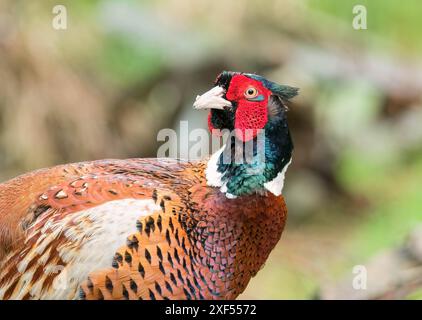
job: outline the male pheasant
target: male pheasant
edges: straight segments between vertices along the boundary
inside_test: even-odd
[[[251,278],[257,273],[280,238],[285,224],[287,209],[281,193],[286,169],[291,160],[292,144],[286,118],[286,101],[297,94],[297,88],[275,84],[257,75],[225,71],[218,76],[214,88],[196,99],[195,109],[209,109],[209,128],[215,133],[217,129],[234,130],[234,134],[220,151],[203,161],[188,161],[165,159],[106,160],[63,165],[26,174],[0,185],[0,299],[234,299],[243,291]],[[225,153],[257,141],[260,132],[264,132],[264,157],[259,156],[256,147],[252,148],[252,161],[233,161],[235,156],[229,156],[229,161],[223,161]]]

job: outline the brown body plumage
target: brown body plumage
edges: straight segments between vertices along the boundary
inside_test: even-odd
[[[123,161],[103,161],[62,166],[29,174],[0,185],[0,227],[2,255],[0,278],[1,298],[44,298],[55,297],[61,298],[114,299],[209,299],[235,298],[244,290],[251,277],[255,275],[280,237],[286,217],[286,209],[282,196],[261,197],[251,196],[240,199],[227,199],[218,189],[206,186],[204,171],[207,162],[196,163],[161,160],[134,159]],[[66,257],[68,249],[78,252],[90,235],[82,235],[75,243],[63,232],[45,243],[39,240],[55,231],[44,227],[49,222],[69,218],[65,225],[67,229],[82,229],[85,223],[96,223],[92,221],[78,222],[77,218],[81,211],[118,199],[152,199],[161,209],[133,221],[138,231],[126,235],[128,241],[122,242],[107,268],[88,270],[89,275],[82,284],[68,279],[70,289],[66,297],[58,295],[54,279],[75,261]],[[78,268],[86,268],[82,263]]]

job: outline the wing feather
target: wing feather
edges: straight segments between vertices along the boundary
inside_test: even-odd
[[[147,159],[135,159],[127,161],[119,160],[68,165],[40,171],[12,180],[0,186],[0,299],[34,299],[49,298],[67,299],[78,297],[78,288],[91,272],[112,267],[114,253],[125,245],[127,237],[136,233],[137,221],[165,210],[162,194],[170,186],[188,184],[201,181],[201,171],[187,163],[180,163],[173,161],[155,161]],[[154,236],[147,240],[152,244],[164,240],[159,237],[155,240]]]

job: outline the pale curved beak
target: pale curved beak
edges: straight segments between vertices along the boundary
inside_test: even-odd
[[[193,106],[196,109],[218,109],[222,110],[224,109],[231,108],[232,106],[231,102],[223,98],[225,92],[224,88],[220,87],[221,86],[216,86],[210,90],[200,96],[197,96]]]

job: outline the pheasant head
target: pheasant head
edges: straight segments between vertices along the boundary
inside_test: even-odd
[[[280,85],[254,74],[224,71],[217,78],[212,89],[197,98],[194,104],[195,109],[209,109],[208,124],[210,131],[214,134],[220,135],[222,130],[229,130],[233,133],[228,142],[221,150],[212,156],[208,164],[207,173],[208,184],[217,187],[229,197],[234,197],[247,194],[271,192],[276,195],[280,195],[283,187],[285,171],[290,162],[293,147],[286,116],[286,102],[297,95],[299,89],[285,85]],[[246,150],[250,150],[252,161],[236,161],[236,150],[239,150],[239,145],[242,150],[241,159],[245,160]],[[257,147],[258,136],[261,132],[264,158],[260,155]]]

